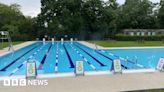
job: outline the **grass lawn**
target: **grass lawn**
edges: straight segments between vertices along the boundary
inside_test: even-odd
[[[131,92],[164,92],[164,89],[153,89],[151,90],[146,90],[134,91],[128,91]]]
[[[0,42],[0,49],[4,48],[9,46],[9,43],[7,42],[3,42],[3,45],[2,42]],[[19,44],[24,42],[22,41],[18,41],[17,42],[13,42],[12,41],[13,45]]]
[[[136,41],[89,41],[87,42],[96,43],[98,45],[106,47],[137,47],[152,46],[164,46],[164,42],[160,41],[146,41],[142,43],[140,43]]]

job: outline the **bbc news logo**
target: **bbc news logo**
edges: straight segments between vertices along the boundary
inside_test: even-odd
[[[48,80],[33,80],[19,79],[5,79],[4,82],[4,86],[47,86],[48,84]]]

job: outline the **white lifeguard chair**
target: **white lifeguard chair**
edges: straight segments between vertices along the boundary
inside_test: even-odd
[[[14,50],[12,42],[10,35],[8,31],[0,31],[0,37],[2,46],[1,44],[2,48],[3,47],[3,43],[6,39],[9,43],[9,47],[8,51],[12,50],[13,52]]]

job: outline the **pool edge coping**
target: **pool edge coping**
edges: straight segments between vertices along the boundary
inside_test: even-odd
[[[131,47],[104,47],[96,44],[96,46],[97,46],[99,50],[103,50],[104,48],[104,50],[111,49],[139,49],[152,48],[164,48],[164,46],[149,46],[137,47],[139,46]],[[93,49],[95,49],[95,44],[85,41],[77,41],[80,43],[84,45]]]
[[[65,77],[63,78],[70,77],[76,77],[75,73],[73,72],[69,72],[67,73],[60,73],[46,74],[39,74],[36,79],[52,78],[60,78]],[[155,69],[132,69],[130,70],[122,70],[122,74],[126,74],[141,73],[151,73],[160,72]],[[84,73],[84,76],[88,76],[99,75],[114,75],[116,74],[112,71],[108,71],[110,70],[106,71],[88,71]],[[14,75],[16,76],[6,77],[0,77],[0,81],[2,81],[6,79],[24,79],[27,77],[24,75]]]
[[[21,49],[25,47],[35,43],[37,41],[25,41],[25,42],[15,45],[13,45],[14,49],[14,51],[20,50]],[[0,53],[0,57],[2,57],[13,52],[9,51],[5,51],[9,48],[7,47],[2,49],[2,53]]]

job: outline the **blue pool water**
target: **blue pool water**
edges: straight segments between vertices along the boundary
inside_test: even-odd
[[[64,44],[61,44],[61,42],[55,42],[53,45],[51,42],[47,42],[44,46],[42,42],[37,42],[33,44],[25,47],[21,49],[9,54],[2,57],[0,57],[0,76],[24,75],[26,74],[26,62],[31,60],[35,60],[37,65],[37,72],[40,74],[57,73],[70,72],[74,72],[75,63],[78,59],[84,61],[84,67],[85,71],[95,71],[112,70],[112,64],[113,60],[118,58],[122,61],[121,62],[122,69],[130,69],[151,68],[155,68],[158,62],[159,58],[164,56],[163,51],[164,53],[164,48],[160,48],[130,49],[120,49],[100,50],[94,50],[75,41],[72,45],[70,42],[64,42]]]

